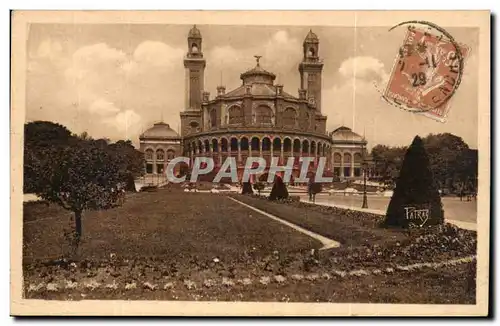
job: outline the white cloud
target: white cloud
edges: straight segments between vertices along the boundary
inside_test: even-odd
[[[341,63],[338,72],[337,83],[332,88],[324,90],[323,103],[328,104],[324,106],[323,113],[328,116],[328,129],[332,130],[341,124],[353,128],[355,132],[362,133],[366,131],[369,133],[373,132],[373,128],[376,124],[376,121],[367,119],[367,117],[373,118],[385,108],[380,92],[388,77],[384,64],[375,57],[352,57],[345,60]]]
[[[358,56],[349,58],[342,62],[339,69],[339,73],[346,78],[355,78],[369,80],[383,81],[387,79],[388,73],[386,72],[384,64],[378,59],[373,57],[365,56]]]
[[[164,43],[155,41],[145,41],[138,45],[136,49],[133,54],[133,59],[136,63],[156,67],[171,68],[178,65],[183,56],[184,52],[182,49],[172,47]]]
[[[141,116],[136,113],[135,111],[131,110],[122,111],[115,115],[107,118],[103,120],[105,124],[115,129],[120,132],[119,134],[123,137],[128,138],[136,133],[140,128]]]
[[[260,62],[262,67],[267,70],[276,74],[277,78],[276,82],[283,82],[285,75],[289,76],[297,74],[297,66],[302,58],[302,44],[298,39],[291,37],[287,31],[281,30],[271,35],[269,39],[263,41],[261,44],[245,48],[235,48],[230,45],[218,46],[212,48],[207,54],[207,60],[209,67],[206,72],[206,89],[214,93],[215,87],[220,83],[221,73],[223,71],[223,81],[228,91],[240,86],[241,82],[239,78],[241,73],[254,67],[255,65],[255,55],[262,55]],[[288,89],[293,89],[291,85],[284,85]]]
[[[120,73],[120,68],[128,62],[127,56],[123,51],[110,47],[106,44],[102,43],[98,43],[80,48],[73,53],[70,64],[65,71],[65,75],[71,83],[79,83],[89,78],[93,84],[99,82],[91,79],[100,79],[107,74],[113,74],[115,75]]]
[[[103,116],[108,116],[120,112],[120,109],[113,104],[113,103],[106,100],[100,98],[100,99],[95,100],[88,108],[88,109],[91,114],[95,114]]]

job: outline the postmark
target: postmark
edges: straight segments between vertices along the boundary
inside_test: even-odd
[[[398,24],[389,30],[406,25],[407,31],[403,43],[399,50],[387,85],[382,97],[388,102],[402,109],[429,117],[444,123],[450,109],[450,100],[457,90],[462,80],[465,60],[470,52],[470,48],[464,44],[460,44],[444,29],[432,23],[423,21],[409,21]]]

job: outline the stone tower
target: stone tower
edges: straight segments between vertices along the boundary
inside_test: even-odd
[[[185,110],[201,110],[202,94],[204,87],[204,71],[206,64],[202,51],[202,36],[195,24],[188,33],[188,51],[185,59],[184,60],[184,66],[186,69],[186,91]]]
[[[303,43],[303,60],[299,65],[299,69],[301,81],[301,89],[307,90],[307,97],[310,103],[314,103],[318,112],[321,112],[321,100],[322,78],[322,74],[323,64],[319,57],[319,40],[316,34],[310,30]]]
[[[202,36],[195,24],[190,30],[187,38],[188,50],[184,62],[186,76],[185,77],[185,104],[184,111],[180,113],[181,121],[181,136],[185,136],[192,133],[199,132],[202,125],[202,108],[204,84],[204,73],[206,62],[203,57],[202,46]]]

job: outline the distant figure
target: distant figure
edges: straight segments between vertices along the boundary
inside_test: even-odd
[[[310,179],[312,180],[308,183],[308,187],[309,201],[313,201],[311,202],[315,203],[315,198],[316,194],[321,192],[322,190],[322,185],[321,183],[317,183],[313,181],[315,179]]]
[[[313,183],[311,182],[309,182],[308,185],[307,189],[309,197],[309,201],[313,201],[314,200],[314,196],[312,191],[312,187]]]

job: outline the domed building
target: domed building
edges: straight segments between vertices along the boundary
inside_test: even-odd
[[[182,146],[181,143],[182,139],[180,135],[167,124],[163,122],[158,122],[141,134],[139,138],[140,142],[140,149],[145,155],[146,167],[145,165],[146,175],[155,174],[165,174],[166,166],[170,160],[177,156],[181,155],[181,150]]]
[[[367,142],[364,138],[347,127],[341,126],[333,131],[330,135],[333,149],[332,154],[333,169],[334,175],[340,177],[341,179],[346,178],[357,178],[362,177],[362,163],[365,157],[366,158],[365,154]]]
[[[296,178],[300,172],[299,158],[303,156],[314,157],[313,170],[317,165],[320,157],[326,157],[327,162],[325,175],[334,175],[354,178],[360,176],[360,158],[367,143],[363,138],[344,126],[330,133],[326,130],[327,117],[322,114],[322,77],[323,63],[319,55],[319,38],[310,30],[303,42],[302,51],[303,55],[302,60],[297,66],[300,79],[300,87],[295,95],[285,89],[284,85],[275,83],[276,75],[261,65],[259,56],[255,56],[256,62],[254,67],[240,74],[241,85],[235,89],[227,91],[225,86],[219,84],[215,95],[211,96],[204,86],[204,75],[206,63],[203,53],[201,31],[195,26],[189,31],[187,39],[188,51],[184,61],[186,76],[185,109],[180,113],[181,127],[180,136],[164,123],[156,124],[141,136],[141,150],[145,151],[147,163],[147,173],[163,173],[165,160],[158,159],[162,152],[171,149],[174,156],[182,154],[190,158],[192,163],[196,157],[213,157],[216,171],[228,156],[236,158],[239,178],[241,178],[246,158],[255,156],[262,157],[270,164],[272,157],[279,157],[279,165],[286,165],[289,158],[293,158],[294,164],[292,175]]]

